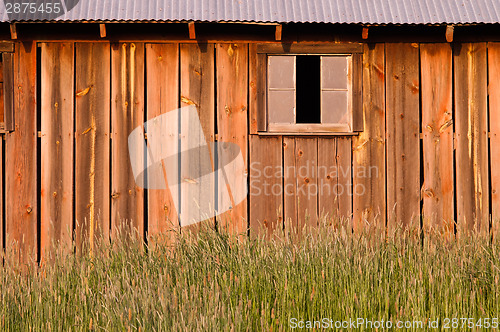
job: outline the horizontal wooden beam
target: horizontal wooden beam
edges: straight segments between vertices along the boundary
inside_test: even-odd
[[[6,42],[0,42],[0,52],[7,53],[13,53],[15,48],[14,49],[14,44],[13,42],[9,42],[5,41]]]
[[[257,53],[279,54],[282,53],[306,53],[313,54],[336,53],[363,53],[363,44],[359,43],[339,43],[311,44],[302,43],[300,44],[295,44],[276,43],[274,44],[259,44],[257,47]]]

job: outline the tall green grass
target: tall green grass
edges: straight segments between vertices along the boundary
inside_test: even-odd
[[[319,320],[323,318],[346,320],[362,317],[373,320],[419,320],[460,317],[482,318],[499,316],[500,308],[499,281],[500,277],[499,246],[490,244],[488,240],[473,237],[460,241],[445,241],[439,237],[422,242],[419,238],[400,232],[389,239],[366,236],[354,236],[343,229],[324,226],[307,232],[300,239],[286,234],[278,234],[270,239],[234,237],[206,228],[195,236],[180,235],[175,246],[162,246],[157,238],[155,247],[147,248],[139,241],[117,242],[93,251],[93,255],[56,255],[40,268],[32,267],[24,271],[11,268],[0,268],[0,330],[22,331],[112,331],[116,330],[145,331],[234,331],[287,330],[291,328],[290,320]]]

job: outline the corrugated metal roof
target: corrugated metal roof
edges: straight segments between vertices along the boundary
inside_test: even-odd
[[[16,3],[28,2],[31,0],[3,0],[5,5],[0,7],[0,21],[14,21],[42,20],[61,21],[194,21],[217,22],[221,21],[236,22],[263,22],[278,23],[301,22],[384,24],[433,24],[500,23],[500,0],[79,0],[64,0],[67,12],[60,16],[54,14],[42,13],[38,10],[41,4],[53,3],[61,0],[34,0],[37,9],[35,14],[30,14],[31,7],[27,9],[27,13],[7,13],[7,8]],[[11,11],[16,11],[12,6]]]

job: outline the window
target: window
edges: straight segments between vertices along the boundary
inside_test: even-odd
[[[361,53],[354,53],[351,45],[351,52],[330,52],[318,53],[325,50],[325,46],[310,47],[309,52],[286,52],[284,46],[279,53],[279,48],[262,45],[260,50],[269,52],[259,54],[259,62],[265,66],[265,74],[262,80],[263,85],[258,88],[264,90],[261,106],[265,111],[261,121],[264,125],[259,127],[260,131],[279,133],[351,133],[362,130],[358,124],[362,122],[361,79]],[[296,46],[298,51],[307,51],[307,46]],[[355,50],[360,51],[358,46]]]

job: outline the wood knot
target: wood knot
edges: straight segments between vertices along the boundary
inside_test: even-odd
[[[57,192],[54,191],[53,193],[53,197],[56,197],[57,196]]]
[[[399,76],[398,75],[394,75],[394,79],[397,80],[399,80]]]
[[[298,155],[301,156],[303,155],[303,151],[301,150],[299,150]]]
[[[116,193],[112,193],[111,197],[114,199],[116,199],[121,195],[119,193],[115,192]]]
[[[32,207],[28,207],[26,211],[27,211],[28,214],[31,214],[33,210]]]
[[[304,182],[307,184],[311,181],[310,180],[309,178],[305,178]]]

